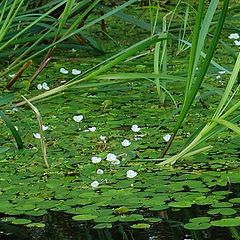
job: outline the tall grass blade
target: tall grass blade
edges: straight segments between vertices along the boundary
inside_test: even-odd
[[[100,64],[99,68],[94,71],[93,71],[83,78],[82,76],[82,75],[74,77],[70,82],[66,84],[50,90],[42,94],[30,99],[31,102],[37,100],[47,97],[60,92],[66,90],[72,86],[83,81],[89,80],[94,78],[113,67],[114,66],[125,60],[137,52],[142,50],[151,45],[159,41],[161,41],[167,38],[167,34],[166,33],[162,33],[162,34],[155,35],[141,41],[126,49],[115,55],[115,57],[110,57],[108,60],[110,61],[106,61],[106,64],[102,66]],[[26,103],[25,101],[16,104],[16,106],[20,106]],[[81,79],[77,80],[77,79],[81,77],[82,77]]]
[[[23,96],[22,97],[25,101],[30,107],[33,111],[34,112],[38,122],[39,128],[40,138],[41,148],[43,156],[43,159],[48,170],[49,168],[49,164],[47,158],[46,144],[44,138],[43,123],[41,115],[38,109],[28,100]]]
[[[201,18],[203,14],[203,0],[201,0],[199,4],[199,12],[197,15],[197,21],[194,33],[193,41],[190,55],[188,75],[188,79],[186,87],[185,96],[182,108],[176,124],[170,139],[167,144],[164,150],[163,149],[162,158],[166,154],[172,143],[190,108],[203,81],[214,53],[216,47],[218,43],[228,9],[229,0],[225,0],[222,9],[215,31],[211,44],[207,52],[207,54],[200,68],[198,76],[194,79],[193,72],[195,70],[191,69],[196,66],[194,57],[195,57],[198,51],[197,46],[200,37],[199,35],[201,31],[200,29],[201,25]],[[202,26],[203,28],[206,26]]]
[[[23,149],[23,142],[18,132],[13,124],[10,119],[6,116],[4,112],[0,110],[0,116],[4,121],[6,125],[10,130],[12,134],[16,141],[18,149]]]

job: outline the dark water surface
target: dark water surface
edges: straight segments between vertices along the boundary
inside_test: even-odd
[[[76,240],[229,240],[236,239],[231,236],[230,231],[226,228],[211,228],[210,230],[200,231],[188,231],[182,228],[182,223],[176,220],[164,220],[163,222],[154,224],[148,229],[134,229],[130,228],[131,224],[125,223],[115,224],[112,229],[93,229],[91,223],[81,223],[71,220],[68,215],[54,212],[43,217],[42,221],[46,224],[46,228],[34,229],[30,229],[26,227],[4,223],[0,223],[0,240],[71,240],[69,239]]]

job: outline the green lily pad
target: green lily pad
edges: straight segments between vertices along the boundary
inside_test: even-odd
[[[107,229],[107,228],[111,229],[112,228],[112,224],[110,223],[101,223],[96,225],[92,228],[97,229]]]
[[[233,198],[229,200],[229,202],[234,203],[240,204],[240,198]]]
[[[191,207],[193,203],[188,201],[179,201],[177,202],[172,202],[168,204],[170,207],[179,208],[190,208]]]
[[[190,230],[205,230],[211,227],[211,224],[206,222],[190,222],[192,223],[188,223],[184,225],[184,228]]]
[[[12,224],[19,225],[23,225],[30,224],[32,221],[30,219],[18,218],[19,219],[14,219],[12,222]]]
[[[188,221],[195,223],[205,223],[210,222],[211,218],[210,220],[210,217],[195,217],[197,218],[192,218]]]
[[[73,216],[72,219],[76,221],[84,221],[93,220],[97,218],[97,216],[95,215],[75,215],[77,216]]]
[[[124,222],[125,222],[140,221],[144,219],[142,215],[138,214],[133,214],[129,215],[123,215],[119,216],[119,221]]]
[[[132,228],[137,229],[146,229],[150,228],[151,225],[146,223],[140,223],[138,224],[134,224],[130,227]]]
[[[27,224],[26,227],[33,228],[44,228],[45,226],[45,224],[43,223],[29,223],[31,224]]]
[[[210,222],[212,226],[223,227],[235,227],[240,226],[240,218],[226,218],[224,219],[213,221]]]
[[[221,214],[222,215],[232,215],[236,213],[237,211],[235,209],[231,208],[215,208],[217,209],[212,209],[207,212],[208,214],[213,215]]]

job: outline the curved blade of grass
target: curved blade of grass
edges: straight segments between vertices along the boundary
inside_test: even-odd
[[[10,119],[6,116],[4,112],[0,110],[0,116],[4,121],[6,125],[10,130],[12,133],[12,134],[16,141],[18,149],[23,149],[23,143],[21,138],[18,132],[15,127],[12,123]]]
[[[29,29],[37,23],[39,22],[47,16],[52,12],[58,8],[66,2],[66,0],[64,0],[62,1],[54,7],[50,9],[50,10],[43,14],[38,18],[27,26],[22,30],[16,34],[10,39],[6,42],[0,46],[0,51],[5,48],[13,41],[22,35]]]
[[[109,59],[113,59],[104,65],[93,71],[83,78],[82,75],[74,77],[70,82],[66,84],[50,90],[44,93],[30,99],[31,102],[37,100],[47,97],[60,92],[66,90],[72,86],[83,81],[89,80],[94,78],[113,67],[114,66],[123,61],[137,52],[142,50],[151,45],[159,41],[163,40],[167,38],[167,34],[166,33],[162,33],[162,34],[149,37],[135,44],[115,55],[115,58],[110,57]],[[17,103],[16,106],[20,106],[26,103],[24,100],[23,102]],[[81,78],[78,80],[76,79]]]
[[[208,51],[203,63],[199,71],[199,73],[197,77],[192,79],[187,83],[186,90],[185,94],[186,94],[181,111],[174,129],[170,139],[167,144],[162,154],[162,158],[166,154],[172,143],[188,112],[205,77],[208,68],[214,53],[216,47],[218,43],[223,26],[228,8],[229,0],[225,0],[222,9],[211,44]],[[193,67],[195,66],[194,61],[194,55],[196,54],[197,50],[198,37],[194,32],[194,39],[192,47],[190,59],[190,63],[189,65]],[[189,76],[192,76],[193,70],[189,68]],[[200,29],[196,29],[195,31],[199,34],[200,33]],[[198,14],[202,15],[202,6],[200,8],[200,13]],[[196,26],[200,27],[200,23],[197,23]],[[203,4],[201,0],[200,4],[201,6]],[[198,18],[200,18],[199,15]],[[201,20],[196,20],[199,21]]]
[[[229,121],[227,121],[223,119],[216,119],[212,120],[226,127],[227,128],[228,128],[240,135],[240,128],[236,125],[232,123]]]
[[[73,31],[67,35],[62,36],[59,40],[55,41],[51,44],[50,44],[43,49],[40,50],[34,53],[29,57],[21,61],[11,68],[11,70],[13,70],[18,67],[24,64],[24,62],[29,60],[37,56],[42,53],[47,51],[47,50],[52,48],[58,44],[77,34],[81,33],[84,30],[90,27],[106,18],[111,16],[117,12],[138,1],[139,0],[130,0],[115,8],[109,12],[100,17],[97,18],[91,21],[80,28]],[[20,35],[20,33],[8,42],[8,44],[14,40],[19,36],[22,34],[22,31]],[[51,11],[44,14],[43,13],[44,16],[41,17],[41,19],[45,17],[45,14],[46,15],[53,11],[53,9],[51,9]],[[7,46],[7,44],[3,45],[5,46],[0,46],[0,50]],[[63,1],[62,1],[60,6],[66,2],[66,0],[65,0]],[[32,22],[31,27],[32,26],[39,21],[35,21],[34,24]],[[27,25],[27,29],[31,28],[28,26]],[[5,71],[2,75],[6,74]],[[53,8],[56,9],[56,8],[57,7]],[[7,71],[9,71],[8,68]]]
[[[49,164],[47,159],[47,155],[46,144],[44,138],[43,123],[41,115],[38,109],[28,100],[23,96],[22,97],[33,111],[34,112],[38,122],[40,137],[42,154],[43,154],[43,159],[47,168],[48,170],[49,168]]]
[[[6,17],[3,21],[3,16],[5,12],[7,9],[7,5],[8,1],[6,1],[2,11],[1,19],[0,24],[2,20],[3,22],[1,29],[0,30],[0,42],[1,42],[5,35],[9,30],[16,15],[20,9],[24,1],[25,0],[16,0],[9,6],[11,6],[9,12],[8,12]]]
[[[77,27],[85,17],[86,16],[91,12],[89,11],[92,11],[100,1],[101,0],[96,0],[94,1],[86,8],[84,12],[79,15],[75,21],[71,23],[70,27],[69,28],[64,34],[64,35],[68,35],[69,34],[74,30],[77,28]]]
[[[148,23],[131,15],[127,14],[122,11],[120,11],[112,15],[118,18],[123,20],[124,21],[141,28],[147,30],[147,31],[151,31],[151,24]],[[112,9],[108,7],[101,4],[100,4],[96,7],[100,10],[106,13],[110,11]],[[156,28],[155,33],[160,32],[160,29],[158,28]]]
[[[210,63],[215,67],[220,70],[223,71],[224,71],[229,74],[231,74],[231,72],[212,59]],[[191,47],[192,45],[191,43],[185,40],[179,39],[179,41],[180,41],[187,45],[187,46]],[[204,59],[206,57],[206,53],[202,51],[201,50],[201,55]],[[174,36],[173,39],[175,39]],[[172,36],[171,34],[170,36]]]
[[[140,73],[137,72],[133,73],[119,73],[100,75],[95,78],[98,79],[113,79],[111,80],[118,79],[136,79],[134,78],[140,79],[144,79],[148,78],[150,79],[154,79],[157,77],[159,77],[161,79],[165,79],[171,81],[171,80],[176,81],[184,81],[185,79],[184,77],[168,74],[158,73],[160,74],[148,73]]]
[[[239,52],[236,63],[231,75],[230,80],[229,80],[224,92],[223,96],[221,100],[215,113],[213,118],[219,118],[222,112],[225,108],[226,103],[230,95],[234,85],[236,82],[240,69],[240,54]]]
[[[227,86],[225,92],[222,97],[222,101],[220,101],[218,108],[217,108],[213,118],[212,117],[211,121],[206,124],[197,135],[189,144],[189,145],[184,147],[181,152],[174,156],[160,163],[159,165],[174,164],[176,161],[186,157],[187,154],[192,151],[200,144],[208,139],[217,133],[222,130],[222,127],[219,127],[219,124],[223,125],[223,126],[231,129],[237,133],[239,134],[240,132],[240,128],[237,127],[234,123],[240,119],[240,118],[239,114],[237,117],[230,119],[232,120],[227,120],[225,119],[234,113],[234,112],[240,108],[240,101],[238,101],[230,108],[223,114],[223,112],[229,104],[233,97],[237,92],[238,88],[239,90],[239,85],[233,95],[227,103],[226,102],[227,98],[230,96],[232,88],[233,88],[233,83],[236,82],[237,77],[240,70],[240,64],[238,60],[237,60],[234,67],[233,71]],[[238,59],[240,59],[240,54],[239,52]]]

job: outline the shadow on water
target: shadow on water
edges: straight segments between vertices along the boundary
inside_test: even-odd
[[[0,240],[71,240],[77,240],[228,240],[237,239],[232,237],[228,228],[211,228],[210,230],[200,231],[188,231],[182,228],[182,224],[178,219],[179,212],[175,214],[175,219],[152,224],[149,229],[132,229],[128,223],[115,224],[112,229],[93,229],[93,225],[91,223],[72,221],[68,214],[64,214],[57,212],[51,212],[40,219],[47,225],[43,228],[29,228],[6,223],[0,223]]]

